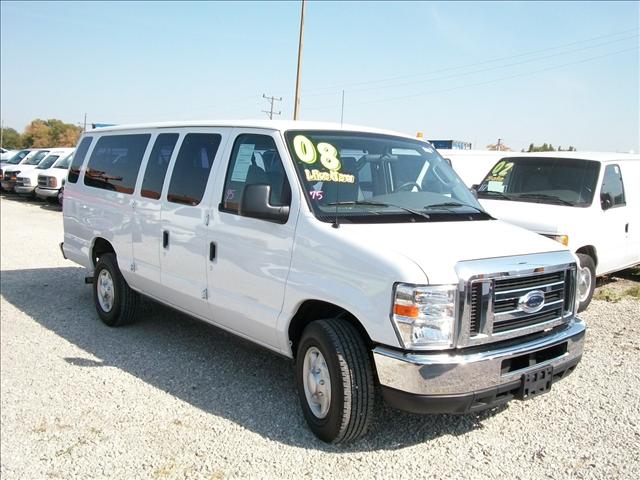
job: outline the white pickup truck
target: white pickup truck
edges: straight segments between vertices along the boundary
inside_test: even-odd
[[[576,316],[576,256],[559,243],[490,217],[434,147],[415,138],[376,129],[309,122],[246,121],[242,122],[204,121],[109,127],[84,133],[74,154],[65,188],[63,255],[87,268],[86,280],[93,285],[94,304],[100,320],[112,327],[135,321],[141,294],[229,331],[294,360],[301,408],[312,431],[325,442],[346,442],[362,436],[373,419],[378,385],[385,401],[398,408],[419,413],[466,413],[548,392],[552,385],[575,369],[581,358],[586,325]],[[238,375],[244,375],[242,358],[238,358]]]

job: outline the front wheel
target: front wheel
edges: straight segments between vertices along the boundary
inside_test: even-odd
[[[353,441],[366,433],[373,414],[374,400],[374,378],[372,364],[366,345],[357,329],[345,320],[335,319],[313,321],[304,330],[297,352],[296,363],[296,380],[300,401],[306,421],[315,435],[325,442],[338,443]]]
[[[578,312],[584,311],[587,307],[592,299],[595,288],[596,280],[596,274],[595,263],[590,255],[580,254],[577,254],[580,263],[577,275],[577,288]]]
[[[101,255],[94,270],[93,292],[95,308],[102,321],[107,325],[111,327],[121,326],[133,322],[135,319],[139,302],[139,294],[131,289],[123,277],[118,267],[115,255],[111,253]]]

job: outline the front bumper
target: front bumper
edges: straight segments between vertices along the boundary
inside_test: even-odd
[[[506,346],[495,346],[490,350],[479,351],[478,347],[457,353],[405,353],[383,347],[374,348],[373,354],[383,395],[388,403],[401,409],[419,413],[461,413],[491,407],[510,400],[521,386],[523,374],[545,366],[552,366],[554,381],[561,379],[573,370],[581,358],[584,343],[585,325],[577,316],[573,322],[544,336],[519,343],[512,342]],[[484,347],[491,348],[491,344]]]
[[[4,190],[9,191],[13,191],[14,187],[16,184],[16,182],[14,181],[10,181],[2,180],[0,183],[0,184]]]
[[[57,197],[59,193],[59,189],[47,188],[39,187],[39,186],[35,188],[35,192],[38,197],[45,198],[57,198]]]
[[[34,186],[25,186],[15,185],[14,190],[16,193],[21,194],[29,194],[33,193],[36,187]]]

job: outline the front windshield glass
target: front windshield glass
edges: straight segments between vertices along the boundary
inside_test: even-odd
[[[497,163],[485,178],[478,188],[478,198],[507,200],[583,207],[589,206],[592,202],[599,172],[599,162],[565,158],[519,157],[510,157]]]
[[[40,162],[49,152],[45,150],[46,151],[41,151],[37,153],[32,157],[25,162],[25,165],[38,165]]]
[[[49,155],[35,168],[40,169],[47,169],[51,167],[59,157],[58,155]]]
[[[19,164],[29,153],[31,151],[27,150],[21,150],[9,159],[4,162],[5,163],[15,165]]]
[[[70,155],[56,163],[53,168],[55,168],[68,169],[70,165],[73,158],[73,153],[70,154]]]
[[[386,135],[357,132],[333,131],[290,131],[285,134],[286,140],[309,204],[317,218],[323,221],[339,221],[368,223],[381,222],[448,221],[475,219],[490,219],[468,189],[443,158],[429,145],[421,141]]]

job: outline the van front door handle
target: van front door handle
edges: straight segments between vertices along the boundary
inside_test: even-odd
[[[166,229],[164,232],[163,230],[163,241],[162,239],[163,244],[163,248],[168,248],[169,242],[169,233]]]
[[[625,233],[628,233],[629,231],[629,224],[628,222],[625,226]]]
[[[210,242],[209,255],[209,259],[210,261],[214,261],[216,257],[216,246],[215,242]]]

